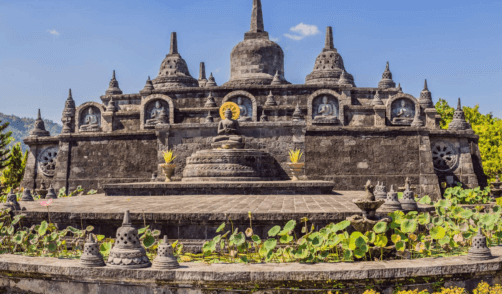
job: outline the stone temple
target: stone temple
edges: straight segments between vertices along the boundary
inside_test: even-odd
[[[157,78],[146,80],[145,86],[136,93],[124,94],[114,73],[108,88],[98,102],[89,102],[76,106],[70,90],[62,116],[63,130],[61,134],[48,134],[39,115],[35,128],[25,142],[31,148],[22,187],[38,190],[42,182],[57,189],[64,187],[70,191],[80,185],[85,189],[104,191],[110,186],[131,185],[142,183],[162,182],[163,151],[172,149],[177,156],[173,185],[195,185],[214,176],[215,181],[235,180],[284,183],[270,186],[269,194],[289,189],[301,193],[311,183],[318,183],[317,188],[322,190],[329,186],[333,191],[360,190],[368,180],[399,188],[408,177],[417,194],[440,197],[441,183],[453,184],[458,181],[469,187],[486,185],[477,140],[459,105],[449,130],[440,130],[439,117],[426,81],[422,92],[415,96],[404,92],[395,82],[387,61],[380,83],[371,87],[358,87],[350,69],[335,46],[331,27],[327,27],[325,45],[319,44],[319,54],[304,84],[292,84],[287,81],[282,48],[270,39],[264,25],[261,0],[253,0],[251,29],[244,34],[244,40],[235,46],[231,53],[231,79],[226,82],[216,81],[212,75],[206,77],[205,64],[201,62],[198,80],[192,76],[178,46],[176,33],[172,33],[169,53],[161,63]],[[220,107],[227,102],[236,103],[240,114],[237,120],[239,131],[222,137]],[[304,151],[305,166],[297,186],[290,182],[288,150],[297,148]],[[227,151],[213,147],[220,140],[238,148]],[[222,126],[233,130],[232,122]],[[203,187],[200,193],[213,193]],[[155,192],[168,195],[171,191]]]

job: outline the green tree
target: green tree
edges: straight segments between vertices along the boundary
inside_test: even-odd
[[[7,145],[11,142],[12,138],[11,139],[12,132],[3,133],[5,129],[9,126],[9,123],[7,122],[3,124],[2,125],[0,120],[0,171],[4,168],[5,168],[9,159],[9,155],[8,155],[10,151],[7,149]]]
[[[481,114],[479,111],[479,105],[477,105],[473,108],[469,107],[463,107],[466,119],[471,125],[474,132],[479,136],[479,140],[478,144],[482,159],[484,172],[488,177],[490,182],[494,181],[497,174],[502,174],[502,119],[495,117],[490,113],[488,114]],[[455,109],[449,106],[445,100],[441,99],[436,103],[436,109],[441,116],[441,120],[440,125],[442,129],[447,129],[449,124],[452,120]]]
[[[27,160],[28,154],[27,150],[23,155],[20,142],[11,147],[10,150],[9,159],[6,166],[0,179],[1,184],[5,187],[6,193],[11,188],[13,189],[19,187],[20,184],[23,178]]]

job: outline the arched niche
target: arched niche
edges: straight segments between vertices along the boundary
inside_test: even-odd
[[[79,133],[94,132],[101,132],[103,128],[102,124],[104,121],[102,115],[105,110],[102,104],[95,102],[87,102],[77,107],[76,112],[76,119],[75,119],[77,126],[75,131]]]
[[[223,98],[222,103],[231,102],[238,104],[241,109],[241,116],[238,121],[250,121],[257,122],[257,101],[255,97],[249,93],[245,91],[235,91],[228,94]],[[246,120],[242,114],[243,112],[242,108],[246,109],[248,119]],[[241,102],[241,104],[238,103]]]
[[[148,121],[156,118],[152,118],[152,112],[154,108],[158,118],[158,113],[163,107],[167,115],[167,122],[170,124],[174,124],[174,104],[172,98],[166,95],[160,94],[154,94],[146,97],[142,102],[140,108],[140,115],[141,129],[150,128],[154,128],[156,124],[147,124]],[[159,106],[159,108],[156,107]]]
[[[310,124],[320,122],[320,123],[337,124],[343,124],[344,118],[344,112],[343,105],[340,104],[343,99],[342,95],[332,90],[327,89],[323,89],[315,92],[308,97],[307,104],[308,109],[307,118],[307,123]],[[322,120],[318,121],[317,116],[320,116],[319,111],[322,104],[324,104],[324,97],[326,97],[327,103],[325,104],[329,105],[328,109],[333,108],[334,115],[330,115],[330,117],[336,117],[338,122],[331,118],[327,120]],[[326,109],[324,106],[322,108]]]
[[[392,125],[401,125],[410,126],[413,120],[416,115],[420,116],[420,105],[417,99],[411,95],[402,93],[396,95],[389,98],[386,105],[386,116],[391,126]]]

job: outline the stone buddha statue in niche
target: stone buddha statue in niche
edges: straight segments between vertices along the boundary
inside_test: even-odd
[[[240,117],[237,119],[240,121],[251,121],[252,119],[252,115],[251,111],[247,108],[247,106],[243,104],[243,101],[241,97],[238,97],[237,99],[237,103],[239,107],[240,111]]]
[[[212,147],[215,148],[238,149],[242,149],[244,146],[243,139],[241,135],[238,121],[232,119],[232,111],[229,109],[227,109],[224,114],[225,118],[219,122],[218,129],[218,136],[214,137]]]
[[[414,115],[414,111],[407,105],[406,106],[406,102],[403,98],[399,103],[397,108],[393,110],[394,116],[392,120],[393,123],[398,124],[411,124],[413,120]]]
[[[331,102],[329,102],[328,98],[329,97],[325,96],[322,98],[322,102],[317,108],[317,113],[313,120],[318,121],[322,120],[326,121],[333,121],[333,122],[337,121],[337,109],[335,105]]]
[[[159,101],[156,101],[155,104],[154,108],[151,110],[150,115],[151,118],[146,120],[146,125],[151,126],[153,126],[160,123],[166,123],[167,121],[167,113],[164,107],[163,108]]]
[[[85,132],[100,131],[101,127],[100,129],[99,119],[98,115],[94,113],[94,111],[92,107],[90,107],[88,113],[85,117],[83,121],[83,123],[80,127],[80,130]]]

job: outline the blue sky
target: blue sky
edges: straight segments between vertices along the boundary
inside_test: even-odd
[[[87,101],[100,101],[99,96],[104,94],[114,68],[123,93],[138,93],[143,87],[148,75],[153,78],[157,75],[161,62],[169,50],[169,37],[172,30],[178,33],[179,51],[188,64],[192,76],[198,77],[199,62],[204,61],[208,72],[213,72],[219,86],[229,79],[230,52],[249,29],[252,0],[114,1],[0,0],[0,112],[35,118],[37,108],[41,108],[44,117],[59,122],[68,90],[72,88],[77,105]],[[335,46],[342,55],[347,71],[354,75],[357,87],[376,87],[385,67],[385,61],[389,61],[396,82],[400,82],[405,92],[418,97],[426,77],[435,102],[440,97],[454,105],[460,96],[464,105],[471,106],[480,103],[482,112],[491,112],[502,118],[502,1],[404,1],[262,0],[265,26],[271,37],[281,45],[285,53],[285,77],[293,83],[300,84],[312,70],[315,59],[324,45],[325,26],[333,26]]]

